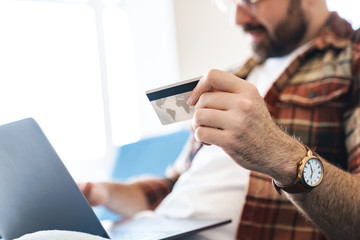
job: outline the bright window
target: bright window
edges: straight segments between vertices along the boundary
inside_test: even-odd
[[[359,28],[360,26],[360,17],[359,13],[360,3],[359,1],[349,0],[340,0],[342,1],[336,0],[327,0],[327,2],[329,10],[338,12],[340,16],[346,19],[351,22],[354,28]]]
[[[127,21],[127,16],[120,1],[98,0],[1,0],[0,5],[0,29],[1,33],[0,44],[0,124],[28,117],[35,118],[64,162],[75,177],[85,178],[89,168],[95,167],[99,160],[107,157],[114,142],[123,144],[138,139],[138,109],[129,108],[129,102],[136,103],[135,93],[136,83],[133,77],[134,66],[130,31]],[[126,126],[126,129],[114,129],[118,131],[123,131],[121,135],[112,136],[111,122],[116,122],[115,126]],[[131,122],[120,116],[125,111],[133,117]],[[106,174],[98,170],[94,172],[99,175]]]

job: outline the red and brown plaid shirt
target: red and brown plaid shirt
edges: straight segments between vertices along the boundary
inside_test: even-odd
[[[352,29],[350,24],[339,17],[336,13],[332,13],[328,20],[311,47],[292,62],[273,85],[265,97],[269,110],[274,118],[290,135],[294,135],[328,161],[341,168],[354,174],[360,174],[360,32]],[[304,219],[284,195],[279,195],[274,189],[268,176],[253,172],[250,176],[249,186],[243,211],[237,231],[236,239],[263,240],[275,239],[280,240],[315,240],[326,239],[317,229]],[[150,205],[155,208],[170,191],[176,179],[155,179],[137,183],[142,186],[148,197]],[[235,74],[244,79],[257,64],[252,58]]]

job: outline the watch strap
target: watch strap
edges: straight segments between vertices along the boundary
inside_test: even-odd
[[[296,182],[296,183],[285,186],[282,186],[277,183],[276,182],[273,178],[272,180],[272,183],[277,192],[281,195],[281,190],[285,191],[285,192],[294,194],[299,193],[305,193],[309,192],[312,188],[306,188],[304,184],[299,181]]]

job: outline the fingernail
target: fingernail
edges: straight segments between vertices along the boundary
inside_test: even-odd
[[[192,101],[193,103],[193,98],[191,95],[187,101],[187,104],[191,106],[193,105]]]

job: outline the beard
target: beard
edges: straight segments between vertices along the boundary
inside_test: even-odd
[[[306,20],[304,12],[301,7],[301,0],[291,0],[287,13],[287,16],[278,23],[274,28],[274,32],[271,36],[268,30],[264,26],[260,24],[256,24],[248,23],[243,26],[243,30],[246,32],[256,31],[257,32],[262,33],[266,36],[262,40],[257,42],[253,42],[252,45],[255,54],[260,60],[264,60],[268,58],[285,56],[294,50],[299,44],[302,40],[308,28],[308,21]]]

